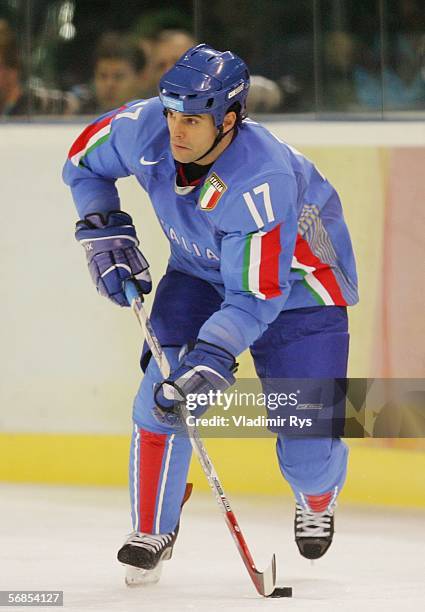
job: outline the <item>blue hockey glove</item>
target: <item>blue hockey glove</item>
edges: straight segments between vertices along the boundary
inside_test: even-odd
[[[121,211],[111,211],[105,215],[98,213],[91,213],[77,223],[75,236],[85,249],[90,273],[99,293],[121,306],[129,306],[123,288],[123,281],[131,276],[136,283],[141,293],[146,294],[151,291],[152,286],[148,263],[141,252],[137,247],[139,243],[131,216]]]
[[[203,394],[207,395],[211,392],[224,391],[235,383],[234,375],[238,366],[233,355],[226,350],[216,345],[198,339],[193,350],[186,354],[177,369],[165,380],[156,386],[154,397],[157,410],[157,417],[163,415],[165,421],[171,424],[176,423],[174,418],[178,413],[179,404],[186,401],[190,394]],[[197,416],[208,408],[208,406],[198,406],[195,413]]]

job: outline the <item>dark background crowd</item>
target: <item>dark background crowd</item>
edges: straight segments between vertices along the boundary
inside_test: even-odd
[[[249,99],[249,112],[301,114],[384,114],[388,112],[402,112],[408,117],[425,110],[425,3],[421,0],[240,0],[227,1],[183,0],[173,4],[159,0],[111,0],[107,3],[101,0],[0,0],[0,118],[48,115],[66,116],[99,114],[116,107],[127,101],[156,95],[159,78],[188,48],[199,42],[206,42],[220,49],[232,49],[244,58],[252,71],[252,86]]]

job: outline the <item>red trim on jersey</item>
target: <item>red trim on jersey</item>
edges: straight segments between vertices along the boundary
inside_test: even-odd
[[[332,491],[319,495],[305,495],[308,504],[310,508],[313,512],[321,512],[325,511],[328,507],[332,499],[333,491]]]
[[[154,525],[156,502],[163,459],[167,438],[167,434],[159,434],[140,429],[139,468],[139,531],[147,533],[152,533],[154,529]]]
[[[282,248],[281,249],[280,235],[281,223],[275,228],[261,237],[261,257],[259,271],[259,290],[267,299],[279,296],[282,293],[279,284],[279,258]]]
[[[180,163],[177,166],[177,171],[180,178],[182,182],[182,186],[184,186],[184,187],[189,185],[189,182],[184,172],[183,167]]]
[[[312,273],[317,279],[326,289],[331,297],[335,305],[346,306],[347,304],[343,296],[335,276],[329,265],[321,261],[312,251],[307,241],[298,233],[294,254],[299,262],[315,268],[315,269]]]
[[[72,145],[68,155],[70,159],[84,149],[91,137],[112,121],[116,114],[127,107],[124,105],[118,109],[112,114],[96,122],[91,124],[85,128]]]

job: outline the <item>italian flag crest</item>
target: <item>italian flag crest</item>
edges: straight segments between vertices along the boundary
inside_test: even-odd
[[[218,202],[221,197],[227,189],[227,187],[223,181],[213,172],[207,179],[204,184],[201,190],[199,201],[200,208],[203,210],[210,210],[214,209]]]

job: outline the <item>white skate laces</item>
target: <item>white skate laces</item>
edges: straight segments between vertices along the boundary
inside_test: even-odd
[[[168,534],[149,534],[141,532],[132,532],[127,540],[126,539],[125,545],[130,545],[135,547],[142,548],[154,554],[159,552],[172,543],[175,537],[175,533],[174,531]]]
[[[322,512],[314,512],[300,504],[296,504],[295,531],[295,536],[298,538],[326,538],[331,535],[332,525],[333,509],[327,509]]]
[[[334,509],[336,505],[337,487],[335,489],[326,493],[317,495],[305,495],[300,492],[301,503],[296,503],[294,524],[295,540],[300,553],[304,557],[311,560],[318,559],[324,555],[332,544],[334,532]]]

